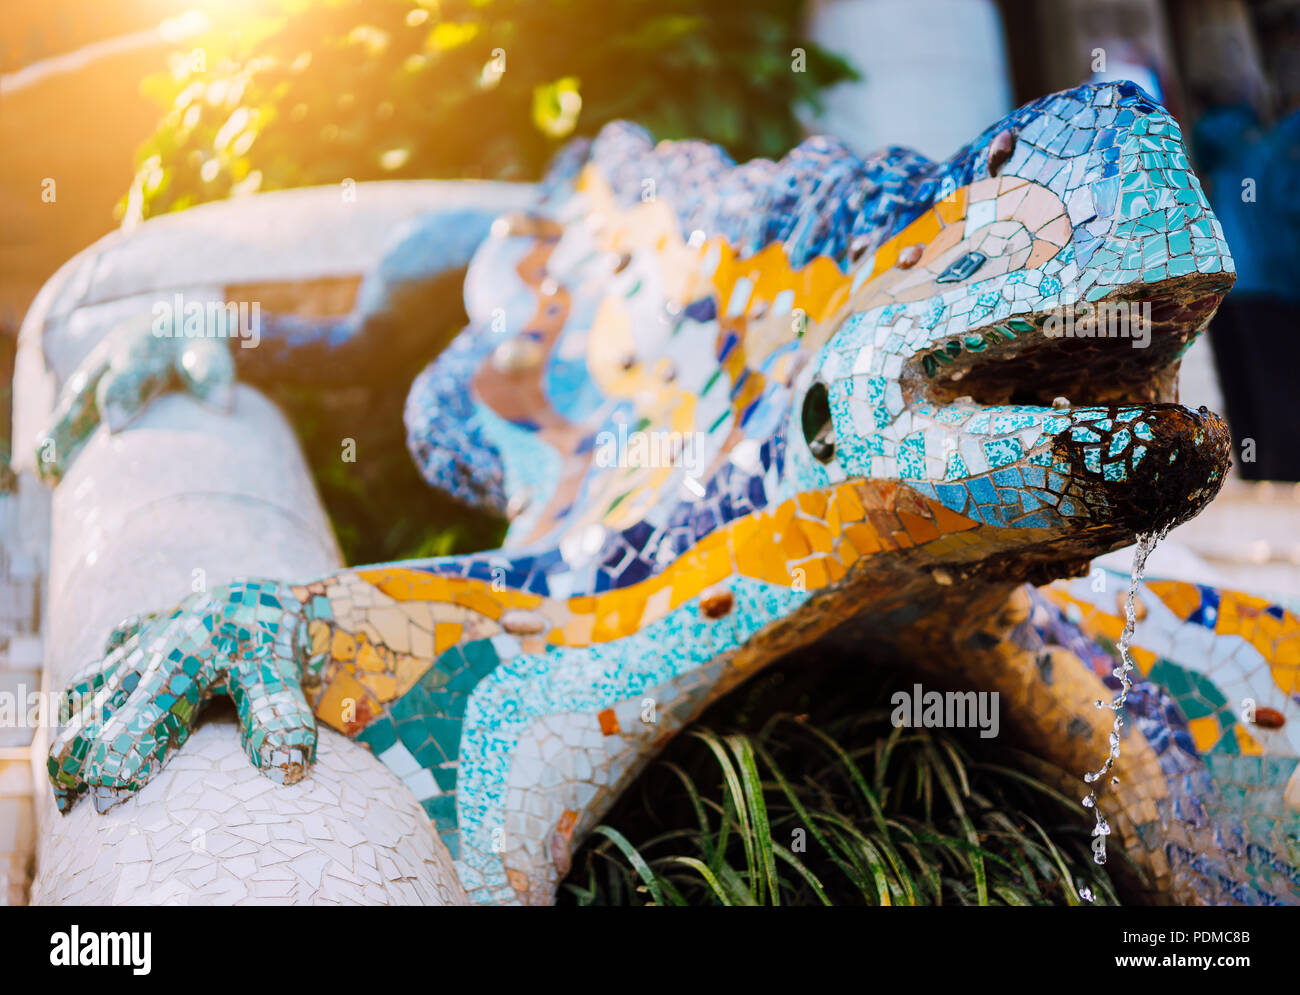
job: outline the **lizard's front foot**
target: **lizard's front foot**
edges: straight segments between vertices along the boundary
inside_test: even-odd
[[[51,417],[50,427],[36,439],[36,465],[41,478],[54,485],[62,478],[74,456],[102,421],[112,433],[128,425],[153,398],[170,389],[181,388],[220,410],[229,410],[234,376],[233,363],[225,339],[230,330],[225,327],[224,311],[217,310],[213,319],[185,323],[145,315],[116,326],[85,359],[64,386]]]
[[[187,740],[206,701],[217,695],[229,695],[236,704],[244,749],[255,766],[274,780],[289,784],[301,779],[314,758],[317,735],[315,719],[300,689],[301,663],[306,657],[303,605],[287,586],[274,581],[244,580],[192,596],[167,615],[133,617],[117,627],[107,641],[106,656],[81,672],[66,693],[65,709],[70,715],[53,742],[47,764],[59,809],[66,813],[80,796],[89,792],[102,812],[135,793],[158,772],[169,755]]]

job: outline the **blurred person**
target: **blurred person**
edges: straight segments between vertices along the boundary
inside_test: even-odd
[[[1246,20],[1237,21],[1238,31],[1218,30],[1206,38],[1193,89],[1203,111],[1191,132],[1199,170],[1236,262],[1237,282],[1213,321],[1209,334],[1235,440],[1239,473],[1248,480],[1300,481],[1300,410],[1296,380],[1300,370],[1300,182],[1300,72],[1295,47],[1300,31],[1300,12],[1286,4],[1264,23],[1256,37],[1268,40],[1264,55],[1271,73],[1261,74],[1258,50]],[[1277,108],[1276,120],[1270,124],[1270,103]],[[1269,95],[1269,78],[1276,97]]]

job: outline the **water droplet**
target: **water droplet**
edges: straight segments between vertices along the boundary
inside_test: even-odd
[[[1092,847],[1094,862],[1100,865],[1105,864],[1107,859],[1105,837],[1100,835],[1093,838]]]

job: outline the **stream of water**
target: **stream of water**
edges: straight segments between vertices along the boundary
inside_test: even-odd
[[[1133,685],[1131,674],[1135,667],[1129,648],[1135,630],[1137,618],[1135,605],[1137,589],[1144,575],[1148,557],[1168,530],[1138,535],[1133,558],[1130,582],[1125,603],[1125,623],[1118,645],[1120,661],[1111,673],[1121,682],[1121,688],[1110,703],[1099,699],[1095,703],[1098,708],[1109,708],[1115,713],[1109,739],[1109,752],[1101,767],[1084,775],[1084,781],[1093,786],[1082,800],[1082,805],[1095,813],[1092,846],[1095,863],[1104,864],[1107,858],[1106,842],[1111,830],[1100,809],[1097,790],[1106,774],[1111,774],[1110,783],[1114,785],[1119,783],[1119,778],[1111,773],[1120,755],[1121,731],[1124,725],[1123,709]],[[1087,901],[1094,900],[1091,891],[1084,887],[1079,894]]]

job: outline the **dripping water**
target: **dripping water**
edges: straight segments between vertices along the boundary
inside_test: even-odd
[[[1144,575],[1148,557],[1160,540],[1169,532],[1167,526],[1159,531],[1139,534],[1134,551],[1130,582],[1125,603],[1125,622],[1118,645],[1120,661],[1111,673],[1120,681],[1121,687],[1110,703],[1098,699],[1094,704],[1099,708],[1110,708],[1114,713],[1112,728],[1109,734],[1109,751],[1101,767],[1084,775],[1084,781],[1090,785],[1098,785],[1113,769],[1120,755],[1120,736],[1124,723],[1123,710],[1133,685],[1131,673],[1136,668],[1129,649],[1136,625],[1136,593]],[[1092,844],[1094,860],[1098,865],[1107,861],[1106,840],[1111,831],[1098,803],[1097,787],[1093,787],[1082,800],[1083,807],[1093,810],[1095,817]],[[1080,896],[1086,901],[1094,900],[1091,891],[1085,887],[1080,890]],[[1113,785],[1119,784],[1119,777],[1112,775],[1109,782]]]

